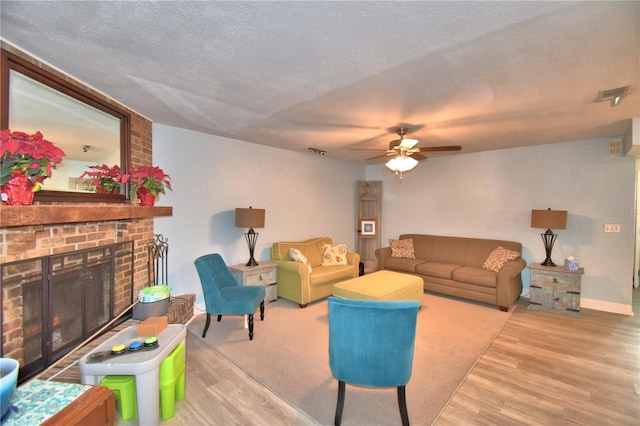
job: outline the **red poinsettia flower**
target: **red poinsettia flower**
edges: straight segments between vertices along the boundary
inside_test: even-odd
[[[172,190],[170,181],[171,177],[158,167],[154,166],[140,166],[136,168],[130,168],[129,173],[122,176],[122,183],[130,182],[130,194],[133,199],[137,190],[142,187],[147,188],[153,196],[157,196],[160,193],[165,194],[165,188]]]
[[[45,179],[51,176],[53,170],[62,160],[65,154],[62,150],[49,141],[45,140],[41,132],[39,131],[32,135],[18,131],[11,132],[8,128],[0,132],[1,137],[0,152],[0,185],[4,185],[11,177],[12,173],[18,171],[22,173],[34,182],[41,182]]]
[[[122,181],[121,170],[119,166],[115,165],[110,167],[105,164],[89,166],[92,171],[85,171],[79,178],[89,177],[93,178],[92,183],[96,189],[96,192],[101,193],[116,193],[119,188]]]

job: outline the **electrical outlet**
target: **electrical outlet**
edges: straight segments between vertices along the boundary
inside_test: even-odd
[[[604,224],[604,232],[607,233],[620,233],[620,224]]]

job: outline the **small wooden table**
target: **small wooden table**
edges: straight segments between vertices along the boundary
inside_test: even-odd
[[[50,418],[41,424],[41,426],[86,425],[115,425],[115,400],[113,391],[103,386],[90,386],[89,390],[80,396],[70,404]]]
[[[530,309],[569,314],[580,317],[581,281],[581,277],[584,273],[584,267],[574,271],[565,269],[563,266],[545,266],[535,263],[528,266],[531,272],[530,289],[530,303],[527,307]]]
[[[7,417],[3,419],[3,426],[38,424],[46,426],[69,425],[115,425],[115,400],[113,391],[103,386],[93,386],[42,380],[36,379],[18,387],[11,403],[15,410],[11,408]]]
[[[239,285],[246,286],[252,285],[257,286],[261,285],[265,287],[265,298],[264,300],[265,308],[269,303],[277,301],[277,263],[273,262],[261,261],[257,266],[247,266],[244,264],[231,265],[228,268],[234,278]]]

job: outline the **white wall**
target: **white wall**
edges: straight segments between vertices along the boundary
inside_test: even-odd
[[[567,230],[554,230],[559,236],[553,251],[553,260],[560,265],[570,255],[576,257],[586,272],[583,278],[582,307],[631,314],[631,287],[634,274],[635,160],[629,157],[608,157],[608,139],[567,142],[558,144],[429,158],[405,176],[402,183],[382,165],[363,166],[305,153],[298,153],[161,125],[153,125],[154,162],[172,176],[174,191],[162,196],[158,205],[173,205],[173,216],[155,219],[155,230],[169,239],[169,283],[174,289],[172,294],[195,293],[199,307],[203,304],[199,281],[192,261],[204,253],[219,252],[229,265],[248,261],[248,251],[242,229],[234,228],[234,208],[251,206],[266,209],[266,223],[259,236],[256,249],[256,260],[267,260],[269,247],[274,241],[295,240],[326,235],[355,248],[356,181],[360,179],[383,180],[382,241],[409,232],[514,240],[523,243],[523,256],[528,263],[541,262],[545,256],[540,229],[530,228],[530,210],[547,208],[568,210]],[[620,223],[621,234],[603,234],[603,223]],[[529,268],[523,274],[525,297],[529,291]]]
[[[545,231],[530,227],[530,210],[551,208],[568,211],[567,230],[554,230],[558,235],[552,256],[556,264],[563,264],[563,259],[573,254],[585,269],[583,278],[582,307],[631,314],[631,293],[634,270],[635,184],[635,159],[630,157],[608,157],[608,139],[601,139],[429,158],[405,175],[402,183],[382,165],[367,166],[367,180],[383,180],[382,242],[408,232],[514,240],[523,243],[523,255],[528,264],[541,262],[546,257],[540,233]],[[621,223],[621,234],[604,234],[604,223]],[[523,272],[524,295],[529,295],[529,268]]]
[[[299,153],[162,125],[153,124],[153,162],[171,176],[173,190],[162,196],[157,205],[173,206],[173,216],[154,219],[155,232],[169,239],[169,285],[173,288],[172,295],[191,293],[197,294],[196,305],[204,306],[200,284],[193,262],[199,256],[214,252],[220,253],[227,264],[246,263],[250,256],[244,236],[245,228],[234,228],[234,210],[238,207],[266,208],[265,228],[255,230],[260,233],[256,245],[255,257],[258,262],[269,259],[269,247],[276,241],[296,241],[317,236],[331,236],[336,243],[346,243],[351,250],[355,249],[356,181],[364,179],[365,166],[334,160],[309,153]]]

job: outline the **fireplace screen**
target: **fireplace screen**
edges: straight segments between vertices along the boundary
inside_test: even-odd
[[[133,241],[3,264],[0,273],[3,314],[2,325],[2,356],[18,359],[21,364],[20,379],[23,380],[34,375],[59,359],[84,340],[90,337],[131,305],[133,298]]]

